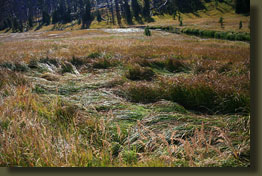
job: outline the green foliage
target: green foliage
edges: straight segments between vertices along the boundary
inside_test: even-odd
[[[128,164],[136,164],[138,160],[137,156],[137,152],[136,152],[135,148],[132,150],[125,150],[121,152],[122,154],[123,160]]]

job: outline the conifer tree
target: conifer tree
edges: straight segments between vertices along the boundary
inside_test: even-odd
[[[87,0],[85,4],[85,10],[83,15],[82,16],[82,28],[84,29],[89,28],[89,25],[90,27],[92,20],[93,22],[93,17],[91,13],[91,5],[90,0]]]
[[[141,12],[141,7],[139,5],[137,0],[132,0],[131,4],[134,17],[135,17],[136,21],[140,21],[140,17],[139,16]]]
[[[143,16],[146,21],[150,21],[150,0],[144,0],[143,15]]]
[[[132,14],[131,13],[129,3],[128,5],[128,0],[124,0],[124,6],[125,16],[127,23],[128,24],[132,24],[133,23],[132,20]]]
[[[97,21],[100,22],[102,21],[102,18],[99,10],[98,9],[96,15],[97,13]]]
[[[119,1],[117,0],[115,0],[115,6],[117,19],[118,25],[121,26],[122,24],[121,23],[121,19],[119,5]]]
[[[50,23],[50,18],[49,14],[45,11],[43,11],[42,16],[42,24],[47,25],[51,24]]]

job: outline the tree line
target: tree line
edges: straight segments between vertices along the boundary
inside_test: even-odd
[[[65,24],[77,20],[78,24],[81,24],[82,28],[89,28],[92,22],[95,18],[99,22],[104,20],[108,23],[116,24],[122,26],[123,21],[128,24],[133,24],[134,20],[140,23],[153,21],[152,15],[170,14],[176,16],[178,12],[184,13],[193,12],[205,8],[205,2],[215,1],[233,3],[236,9],[236,13],[249,13],[249,0],[0,0],[0,30],[7,29],[12,29],[13,32],[22,32],[31,28],[37,24],[40,26],[60,23]]]

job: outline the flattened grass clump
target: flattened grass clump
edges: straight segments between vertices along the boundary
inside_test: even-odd
[[[249,113],[250,111],[249,79],[246,75],[235,77],[228,77],[224,75],[219,74],[215,72],[211,72],[207,74],[201,74],[197,76],[184,78],[184,77],[171,78],[167,80],[162,80],[161,84],[162,88],[165,88],[164,98],[178,103],[189,109],[198,111],[202,112],[215,113]]]
[[[77,67],[79,67],[85,65],[87,63],[87,59],[86,59],[82,57],[76,57],[74,55],[70,61],[71,63]]]
[[[184,62],[178,59],[174,59],[168,58],[170,59],[167,59],[166,63],[166,67],[168,71],[176,73],[181,72],[188,72],[190,69],[190,67]]]
[[[103,55],[101,53],[97,52],[92,52],[94,53],[90,53],[88,56],[88,58],[95,59],[95,58],[99,58]]]
[[[0,92],[3,89],[8,87],[9,86],[19,86],[26,85],[27,83],[27,81],[22,74],[14,72],[15,71],[11,71],[6,69],[1,69],[0,67]]]
[[[69,62],[66,61],[62,63],[61,66],[61,73],[63,74],[64,73],[68,73],[79,74],[79,73],[75,67],[74,65],[73,65]]]
[[[59,81],[59,77],[57,75],[50,73],[47,72],[43,74],[42,73],[41,78],[45,79],[49,81]]]
[[[134,60],[130,62],[134,64],[138,64],[142,67],[149,67],[159,69],[165,69],[170,72],[176,73],[183,72],[189,72],[191,69],[190,65],[187,63],[186,62],[186,61],[179,58],[160,58],[158,59],[134,59]]]
[[[169,100],[176,102],[180,104],[186,108],[192,110],[203,111],[207,111],[207,110],[216,105],[214,105],[216,94],[215,90],[213,90],[211,86],[205,82],[200,82],[193,79],[185,79],[181,77],[173,79],[172,79],[165,81],[162,82],[162,87],[166,86],[164,97]]]
[[[114,59],[110,57],[104,57],[99,59],[98,59],[93,62],[93,68],[100,69],[107,69],[113,67],[114,67],[120,64],[120,62],[116,59]]]
[[[215,71],[219,73],[224,73],[228,72],[232,70],[232,66],[233,66],[232,62],[221,63],[216,61],[208,60],[199,60],[194,64],[194,68],[193,70],[195,74],[201,74],[206,72]]]
[[[9,62],[5,62],[1,64],[0,63],[0,67],[6,68],[13,71],[21,72],[25,72],[29,70],[29,67],[23,62],[14,62],[16,63]]]
[[[57,67],[58,67],[60,63],[58,59],[46,57],[47,58],[42,58],[38,61],[41,63],[45,63],[51,65],[51,64]]]
[[[140,65],[135,65],[133,66],[129,66],[128,70],[125,75],[126,77],[127,78],[131,80],[137,81],[138,80],[142,80],[151,81],[156,75],[154,71],[151,68],[147,67],[143,67],[145,68],[138,66]]]
[[[158,101],[161,97],[162,95],[160,87],[158,87],[158,85],[146,82],[133,82],[131,83],[126,83],[122,86],[121,90],[124,92],[124,96],[129,100],[133,102],[142,103],[149,103]]]
[[[101,59],[100,59],[94,62],[93,64],[93,68],[100,69],[106,69],[111,67],[112,65],[110,61],[107,59],[103,58]]]
[[[64,102],[59,101],[56,106],[55,109],[55,116],[56,120],[66,125],[69,124],[73,123],[74,122],[77,115],[76,116],[77,112],[77,107],[72,105],[63,103]]]
[[[248,114],[250,111],[249,79],[246,75],[231,77],[227,77],[226,75],[220,74],[216,72],[209,72],[204,74],[200,74],[193,77],[185,77],[181,76],[173,78],[165,78],[161,79],[159,83],[154,83],[146,84],[145,82],[127,83],[121,88],[124,95],[127,99],[134,102],[145,103],[150,103],[155,102],[161,99],[164,99],[175,102],[181,105],[187,109],[211,114],[220,113],[224,114],[233,113],[237,113]]]

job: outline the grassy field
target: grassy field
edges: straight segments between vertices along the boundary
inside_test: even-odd
[[[0,166],[75,166],[86,167],[97,166],[120,167],[133,166],[142,167],[146,166],[155,167],[250,167],[250,44],[246,42],[211,39],[203,39],[182,34],[176,34],[159,31],[152,31],[152,37],[145,36],[142,29],[91,29],[89,30],[55,31],[43,31],[20,33],[10,33],[0,34]]]
[[[152,36],[145,36],[143,27],[170,26],[174,28],[238,33],[250,33],[249,16],[235,14],[232,6],[220,2],[216,8],[214,2],[206,4],[206,9],[195,13],[181,14],[183,26],[179,25],[178,17],[174,18],[168,15],[153,16],[154,22],[143,24],[135,23],[131,26],[126,26],[123,20],[123,28],[103,22],[93,21],[89,30],[80,30],[81,26],[75,21],[69,24],[60,24],[45,26],[35,26],[32,30],[22,33],[13,33],[9,30],[0,32],[0,166],[56,167],[65,166],[92,167],[250,167],[250,42],[234,41],[200,37],[155,30],[151,30]],[[224,20],[224,27],[218,22],[221,16]],[[239,21],[243,22],[243,27],[239,29]]]

